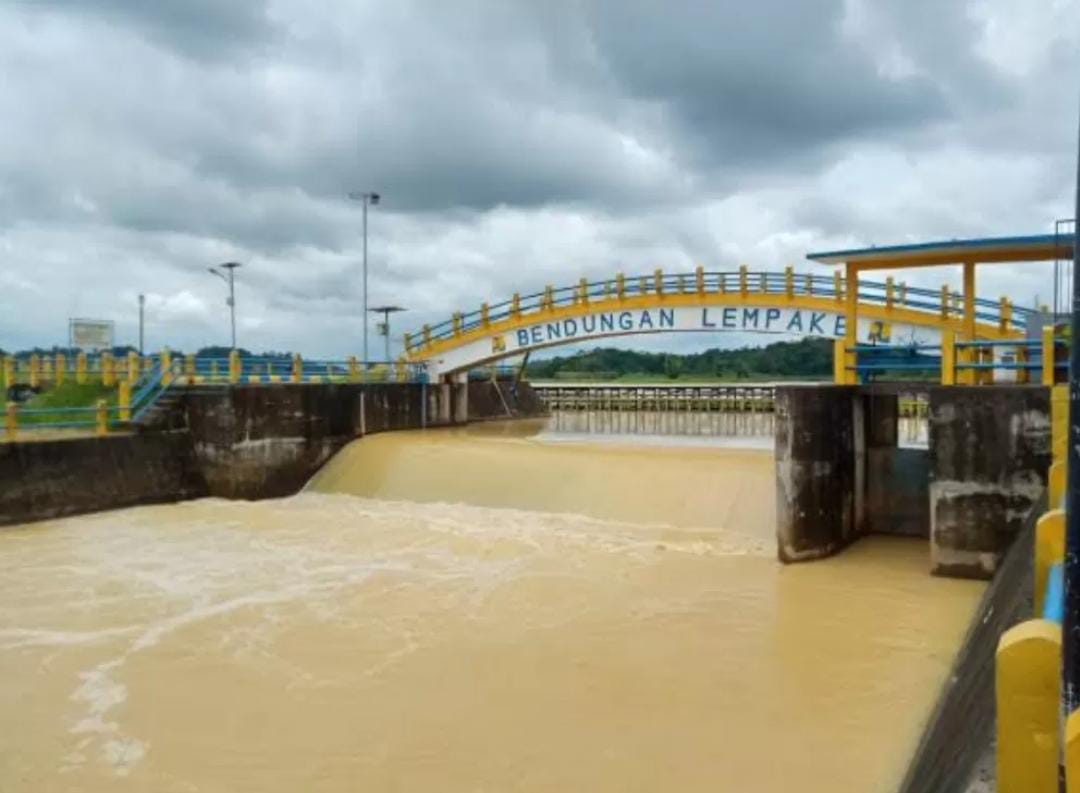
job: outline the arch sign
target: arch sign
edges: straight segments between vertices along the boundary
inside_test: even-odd
[[[625,335],[670,332],[715,333],[719,332],[787,334],[834,339],[844,338],[846,329],[845,313],[803,307],[752,305],[684,305],[623,308],[568,314],[558,311],[548,316],[530,315],[511,322],[504,321],[470,331],[456,344],[436,343],[426,358],[431,376],[455,373],[477,365],[543,348]],[[940,328],[859,316],[857,338],[860,343],[933,345],[941,342]]]

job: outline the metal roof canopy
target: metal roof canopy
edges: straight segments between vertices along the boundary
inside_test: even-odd
[[[852,264],[859,270],[896,269],[970,263],[1000,263],[1072,259],[1075,235],[1043,235],[953,240],[824,252],[808,253],[806,258],[825,265]]]

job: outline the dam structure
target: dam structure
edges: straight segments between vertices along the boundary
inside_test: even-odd
[[[945,242],[808,255],[823,274],[737,270],[621,275],[512,297],[410,332],[401,359],[381,362],[230,355],[33,356],[2,361],[4,386],[46,393],[67,381],[99,384],[108,396],[89,406],[50,409],[8,403],[0,450],[0,727],[0,788],[7,790],[489,790],[974,791],[981,776],[1004,790],[1046,790],[1051,775],[1080,780],[1080,753],[1058,724],[1060,651],[1065,464],[1069,340],[1051,314],[975,293],[977,266],[1072,256],[1073,240],[1040,236]],[[819,336],[833,345],[828,383],[529,382],[525,366],[538,350],[635,334],[730,332]],[[931,290],[863,272],[958,264],[963,288]]]

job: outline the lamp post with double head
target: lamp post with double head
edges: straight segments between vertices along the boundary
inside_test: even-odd
[[[231,333],[231,349],[236,351],[235,292],[235,270],[242,265],[237,262],[225,262],[216,267],[209,267],[208,271],[225,281],[229,288],[229,296],[226,301],[230,309]]]

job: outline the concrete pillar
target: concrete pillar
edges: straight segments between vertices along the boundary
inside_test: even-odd
[[[776,468],[778,535],[778,554],[781,561],[787,563],[824,557],[836,552],[854,540],[858,534],[856,500],[857,484],[856,457],[858,449],[856,426],[856,388],[849,386],[784,386],[777,388],[776,399],[775,464]]]
[[[437,403],[437,423],[441,425],[448,425],[451,421],[451,382],[441,382],[436,392]]]
[[[989,389],[976,386],[931,387],[929,391],[931,570],[933,574],[990,579],[1032,507],[1045,493],[1051,448],[1049,389],[1033,385],[999,386]]]
[[[464,424],[468,423],[469,417],[469,402],[468,397],[469,391],[468,378],[467,374],[462,374],[455,377],[452,384],[453,394],[453,420],[455,424]]]

